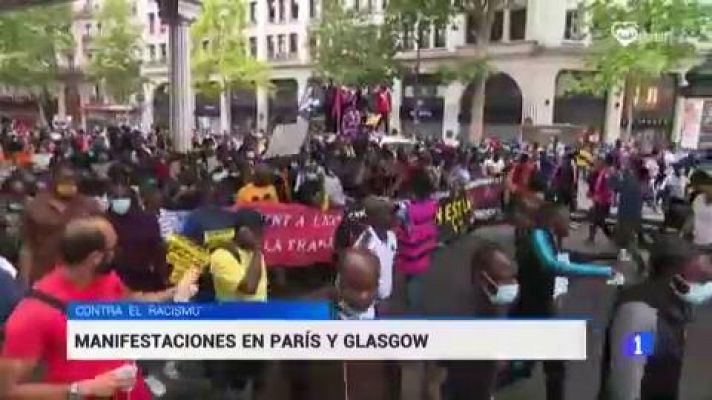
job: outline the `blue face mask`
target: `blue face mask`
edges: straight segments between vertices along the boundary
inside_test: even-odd
[[[688,283],[689,289],[687,293],[682,293],[676,290],[675,293],[684,301],[690,304],[695,305],[701,305],[707,302],[712,299],[712,282],[700,283],[695,282],[693,283]]]
[[[111,200],[111,209],[115,214],[120,215],[125,215],[128,211],[131,205],[131,198],[118,198]]]

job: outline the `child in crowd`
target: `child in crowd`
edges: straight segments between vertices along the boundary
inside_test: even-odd
[[[391,294],[393,285],[393,266],[397,248],[397,241],[395,233],[390,229],[394,219],[394,206],[392,202],[385,198],[380,198],[373,196],[366,199],[365,203],[365,207],[367,219],[367,228],[360,236],[356,242],[355,246],[364,248],[369,250],[378,258],[380,269],[378,288],[378,300],[385,300],[389,298]]]

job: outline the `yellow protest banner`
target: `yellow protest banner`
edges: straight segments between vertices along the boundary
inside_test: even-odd
[[[170,279],[173,284],[179,282],[185,272],[191,268],[197,267],[202,268],[208,266],[210,259],[210,255],[209,251],[202,247],[197,245],[189,239],[180,235],[172,234],[167,239],[167,262],[173,266],[173,270]]]

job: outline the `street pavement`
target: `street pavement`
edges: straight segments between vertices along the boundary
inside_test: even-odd
[[[423,310],[412,310],[417,314],[445,316],[463,314],[472,298],[469,284],[470,256],[474,248],[483,240],[497,241],[513,258],[514,254],[513,227],[503,224],[481,227],[467,236],[440,249],[435,253],[431,267],[426,277],[424,288],[425,303]],[[566,367],[566,400],[595,400],[600,382],[600,362],[604,332],[614,297],[615,289],[599,279],[570,279],[569,293],[562,298],[561,316],[589,318],[588,343],[588,360],[581,362],[567,362]],[[700,308],[695,322],[689,327],[687,348],[681,384],[681,400],[712,400],[712,381],[708,370],[712,363],[712,347],[707,344],[712,335],[712,306]],[[443,371],[423,363],[409,363],[403,365],[401,400],[439,400],[437,386],[444,378]],[[500,390],[496,395],[496,400],[545,400],[543,375],[539,365],[531,378],[519,381]],[[594,258],[599,254],[616,254],[616,247],[603,235],[599,233],[594,244],[586,242],[588,226],[585,222],[580,224],[564,242],[564,248],[575,252],[589,254]],[[201,369],[198,362],[183,367],[185,378],[171,384],[171,399],[184,399],[199,395],[209,399],[209,384],[202,380],[188,377],[198,377]],[[267,374],[267,390],[257,398],[274,400],[289,399],[288,391],[280,373],[279,365],[274,363]],[[404,288],[401,282],[396,278],[393,297],[389,306],[393,312],[404,312]],[[646,210],[645,218],[655,220],[661,217],[650,210]],[[635,280],[635,274],[626,269],[626,274],[631,280]],[[585,196],[579,196],[585,208]]]

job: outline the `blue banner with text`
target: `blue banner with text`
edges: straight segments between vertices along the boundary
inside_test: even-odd
[[[156,303],[112,302],[70,303],[67,314],[69,320],[266,320],[330,320],[333,316],[333,307],[331,303],[325,302],[301,301],[271,301],[267,302],[229,302],[208,304],[204,303]]]

